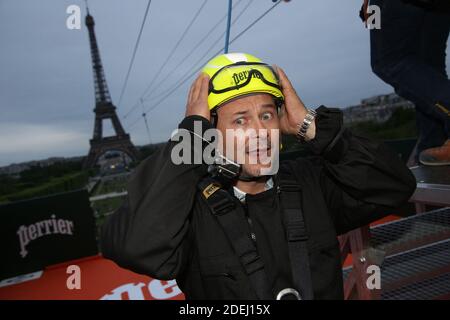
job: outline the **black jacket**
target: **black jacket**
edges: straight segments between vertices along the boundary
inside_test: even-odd
[[[442,13],[450,13],[450,2],[447,0],[402,0],[403,2],[407,4],[411,4],[425,9],[434,11]]]
[[[208,173],[206,165],[173,164],[170,157],[171,150],[176,142],[168,142],[164,147],[144,161],[136,170],[129,182],[127,200],[102,226],[101,246],[103,255],[125,268],[159,279],[175,279],[187,299],[256,299],[248,278],[224,232],[201,197],[196,186],[199,180]],[[340,110],[319,107],[316,122],[316,137],[308,143],[317,156],[282,162],[279,169],[291,174],[302,187],[301,195],[304,217],[309,236],[308,245],[313,290],[315,299],[341,299],[343,295],[341,259],[336,236],[394,212],[397,207],[408,200],[415,188],[415,179],[396,154],[390,151],[382,144],[353,134],[348,129],[342,130],[342,114]],[[246,200],[248,212],[254,223],[258,251],[264,262],[270,284],[276,290],[293,286],[285,233],[275,191],[271,189],[260,194],[247,196]],[[193,120],[202,120],[204,129],[212,127],[207,120],[198,116],[184,118],[179,127],[193,129]]]

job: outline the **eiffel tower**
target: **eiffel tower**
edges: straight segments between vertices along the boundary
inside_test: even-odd
[[[95,90],[95,95],[96,103],[94,111],[95,115],[95,121],[93,137],[90,141],[90,150],[84,164],[84,168],[90,168],[95,166],[102,155],[109,151],[117,151],[127,155],[132,161],[138,158],[138,151],[132,143],[129,134],[126,133],[121,124],[116,112],[116,108],[112,102],[106,81],[94,30],[95,23],[87,8],[87,13],[85,21],[89,33],[90,47],[93,67]],[[111,120],[115,135],[106,137],[103,137],[103,120]]]

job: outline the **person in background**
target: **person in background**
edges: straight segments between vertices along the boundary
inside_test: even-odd
[[[450,165],[450,83],[446,70],[446,48],[450,27],[450,1],[446,0],[369,0],[365,0],[360,16],[367,21],[367,4],[374,5],[380,7],[381,29],[371,29],[371,66],[374,73],[384,81],[393,86],[397,94],[415,103],[418,132],[418,138],[416,160],[425,165]]]

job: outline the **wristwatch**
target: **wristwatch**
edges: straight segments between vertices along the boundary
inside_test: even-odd
[[[306,137],[306,133],[308,130],[311,124],[314,120],[317,114],[315,110],[311,109],[307,109],[307,112],[305,117],[302,122],[298,124],[298,131],[296,136],[300,142],[304,142]]]

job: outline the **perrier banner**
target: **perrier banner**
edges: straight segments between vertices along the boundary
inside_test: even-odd
[[[88,192],[84,189],[76,191],[59,194],[41,198],[5,204],[0,206],[0,245],[1,251],[0,280],[44,269],[46,266],[88,256],[95,255],[97,251],[95,224],[92,210],[90,205]]]

